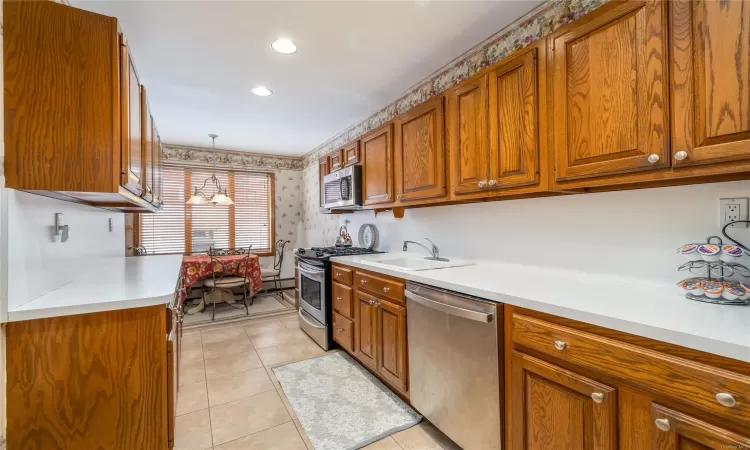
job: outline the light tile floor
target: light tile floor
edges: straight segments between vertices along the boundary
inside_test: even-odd
[[[179,374],[180,387],[176,407],[175,450],[298,450],[313,449],[285,396],[273,374],[272,367],[321,355],[324,351],[299,329],[296,313],[287,317],[254,321],[207,330],[185,333],[182,342],[182,355]],[[395,434],[366,447],[367,450],[429,450],[458,449],[453,443],[428,422],[424,421],[418,425]]]

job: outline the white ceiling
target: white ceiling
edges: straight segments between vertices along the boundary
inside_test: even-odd
[[[164,143],[211,146],[207,133],[218,133],[217,148],[300,156],[399,97],[407,89],[539,4],[541,0],[489,1],[132,1],[72,0],[73,6],[116,17],[128,38],[142,82],[146,86],[151,108]],[[299,46],[296,55],[281,55],[270,49],[271,41],[281,36],[291,38]],[[251,94],[249,89],[262,83],[275,93],[265,99]]]

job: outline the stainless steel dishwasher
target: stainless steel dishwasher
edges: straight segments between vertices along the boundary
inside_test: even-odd
[[[412,282],[406,284],[407,312],[407,323],[410,381],[410,403],[439,429],[464,449],[501,449],[500,396],[501,385],[499,364],[498,331],[501,321],[497,303]]]

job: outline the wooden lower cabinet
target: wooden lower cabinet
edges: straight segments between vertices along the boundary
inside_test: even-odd
[[[677,450],[744,449],[750,448],[750,437],[740,435],[719,427],[710,424],[691,416],[654,403],[652,407],[652,433],[654,437],[652,450]]]
[[[406,332],[406,308],[391,302],[383,300],[378,300],[377,307],[378,357],[378,373],[392,384],[404,392],[408,391],[406,371],[407,365]]]
[[[548,450],[564,449],[569,450],[617,450],[617,394],[616,389],[550,363],[519,352],[514,352],[511,361],[512,387],[509,398],[511,403],[510,422],[512,445],[513,449]]]
[[[6,324],[7,366],[7,449],[39,450],[161,450],[172,447],[174,434],[174,402],[176,397],[179,338],[179,328],[172,324],[166,307],[154,306],[14,322]]]
[[[377,370],[378,323],[378,307],[376,306],[377,298],[358,291],[356,294],[356,312],[357,320],[355,329],[356,343],[356,357],[364,364],[368,366],[373,370]]]

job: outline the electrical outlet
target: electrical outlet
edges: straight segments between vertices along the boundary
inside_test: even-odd
[[[720,225],[722,228],[728,223],[739,220],[748,220],[748,208],[749,198],[724,198],[720,200]],[[729,228],[747,228],[749,223],[741,223],[739,224],[734,224]]]

